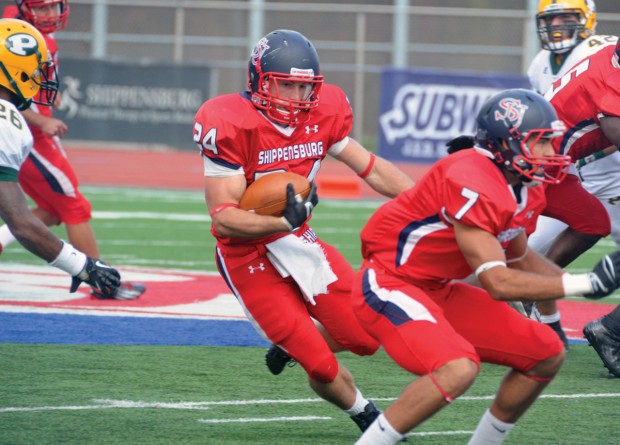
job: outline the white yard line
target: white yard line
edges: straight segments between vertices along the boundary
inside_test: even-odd
[[[305,398],[303,399],[281,399],[234,400],[193,402],[153,402],[107,399],[94,399],[92,405],[46,406],[18,407],[0,407],[0,413],[13,412],[52,411],[73,410],[123,409],[142,409],[147,408],[193,410],[204,410],[214,406],[272,405],[284,404],[325,403],[321,398]],[[620,393],[584,393],[580,394],[542,394],[539,399],[577,399],[600,398],[620,398]],[[459,401],[470,401],[493,400],[495,395],[486,396],[465,396],[459,397]],[[372,398],[373,400],[390,402],[396,399],[391,397],[389,398]]]

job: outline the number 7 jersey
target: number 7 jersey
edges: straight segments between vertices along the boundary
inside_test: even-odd
[[[462,279],[473,272],[459,249],[451,221],[456,220],[465,225],[477,227],[494,235],[504,248],[522,232],[529,234],[535,229],[536,220],[545,205],[544,187],[511,187],[494,161],[487,156],[488,152],[477,149],[466,149],[448,156],[435,163],[427,173],[413,187],[382,206],[375,212],[361,232],[363,257],[392,274],[422,287],[437,288],[453,279]]]

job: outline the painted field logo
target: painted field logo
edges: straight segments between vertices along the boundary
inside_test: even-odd
[[[242,309],[224,282],[218,274],[186,271],[176,271],[130,267],[119,267],[123,280],[143,283],[147,284],[147,290],[139,299],[127,301],[111,300],[99,300],[90,296],[88,285],[82,285],[76,293],[70,295],[69,290],[70,279],[66,274],[51,267],[43,266],[30,266],[2,262],[0,266],[0,312],[32,312],[100,315],[130,315],[139,316],[220,319],[245,319]]]

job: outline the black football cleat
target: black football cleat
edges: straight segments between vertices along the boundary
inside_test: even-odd
[[[270,372],[274,375],[279,375],[283,370],[286,366],[291,367],[295,365],[296,361],[292,358],[283,350],[279,347],[273,344],[272,344],[265,354],[265,362]]]
[[[610,330],[602,324],[602,317],[587,324],[582,331],[584,335],[601,359],[605,367],[616,377],[620,377],[620,335]]]

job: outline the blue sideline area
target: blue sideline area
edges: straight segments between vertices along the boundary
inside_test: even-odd
[[[67,344],[151,345],[226,346],[269,346],[266,342],[258,335],[249,322],[242,320],[212,320],[100,316],[52,314],[0,313],[0,343]]]

